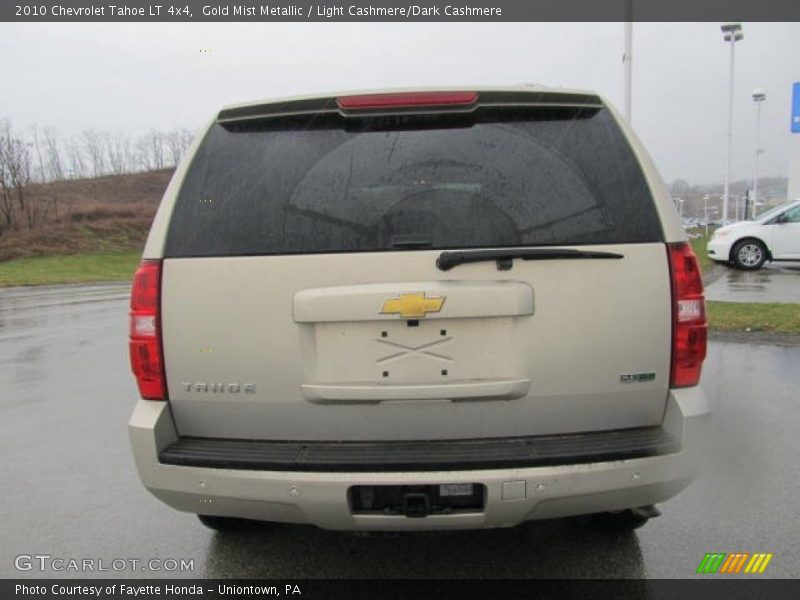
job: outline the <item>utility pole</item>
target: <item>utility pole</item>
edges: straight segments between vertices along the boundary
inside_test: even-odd
[[[755,158],[754,177],[751,214],[744,215],[746,219],[750,218],[754,218],[756,210],[756,206],[758,199],[759,160],[760,155],[763,151],[760,140],[761,104],[766,98],[765,90],[758,88],[753,91],[752,96],[753,100],[756,104],[757,111],[756,120],[756,141]]]
[[[624,114],[629,124],[631,124],[632,112],[632,70],[633,52],[632,48],[633,26],[633,0],[627,0],[626,5],[626,21],[624,25],[624,52],[623,56],[624,74]]]

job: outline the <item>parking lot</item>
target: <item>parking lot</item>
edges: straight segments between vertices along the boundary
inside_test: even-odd
[[[139,483],[129,452],[126,425],[136,394],[127,359],[127,285],[0,289],[0,446],[5,509],[0,514],[0,577],[59,577],[75,573],[16,571],[13,558],[21,554],[46,554],[67,559],[191,559],[195,570],[168,575],[206,577],[378,577],[691,577],[706,552],[774,552],[766,577],[800,577],[799,513],[800,481],[797,477],[800,371],[800,349],[711,342],[702,381],[714,408],[712,443],[701,478],[681,495],[662,506],[664,515],[628,537],[604,534],[567,521],[537,522],[508,530],[415,534],[394,537],[364,537],[297,526],[277,526],[234,534],[216,534],[202,527],[193,515],[176,513],[150,496]],[[167,574],[126,570],[94,575],[161,576]]]

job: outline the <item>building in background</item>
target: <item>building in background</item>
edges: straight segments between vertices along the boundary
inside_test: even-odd
[[[790,127],[791,135],[789,151],[789,167],[787,197],[790,200],[800,198],[800,82],[795,82],[793,86],[791,118],[791,123]]]

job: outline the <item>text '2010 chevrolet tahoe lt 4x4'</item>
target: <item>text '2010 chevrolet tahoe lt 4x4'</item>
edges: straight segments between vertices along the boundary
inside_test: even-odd
[[[130,356],[141,397],[129,423],[136,466],[147,489],[172,508],[198,514],[204,523],[219,530],[251,520],[310,524],[339,530],[402,530],[506,527],[537,519],[588,514],[624,529],[639,526],[693,479],[709,416],[708,403],[698,383],[706,350],[704,296],[698,264],[654,166],[628,126],[608,103],[593,93],[528,87],[332,94],[240,105],[222,109],[194,144],[166,190],[134,280],[131,301]]]

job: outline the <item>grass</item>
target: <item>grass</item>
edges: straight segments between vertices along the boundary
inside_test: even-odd
[[[72,221],[54,224],[47,224],[33,230],[5,231],[0,237],[0,263],[12,260],[39,257],[49,257],[59,255],[78,255],[108,253],[122,253],[139,251],[143,248],[152,220],[152,209],[149,215],[143,210],[133,217]]]
[[[690,239],[690,243],[698,259],[703,274],[707,273],[712,268],[713,264],[711,260],[707,257],[706,247],[711,235],[711,230],[707,236],[704,228],[698,228],[696,229],[689,230],[689,233],[700,234],[700,237]]]
[[[710,330],[729,331],[759,331],[783,333],[800,334],[800,304],[770,303],[743,303],[707,301],[706,308]]]
[[[41,285],[71,283],[82,283],[104,281],[125,281],[131,279],[140,259],[141,251],[131,251],[127,252],[104,252],[17,259],[0,263],[0,286],[33,285]]]

